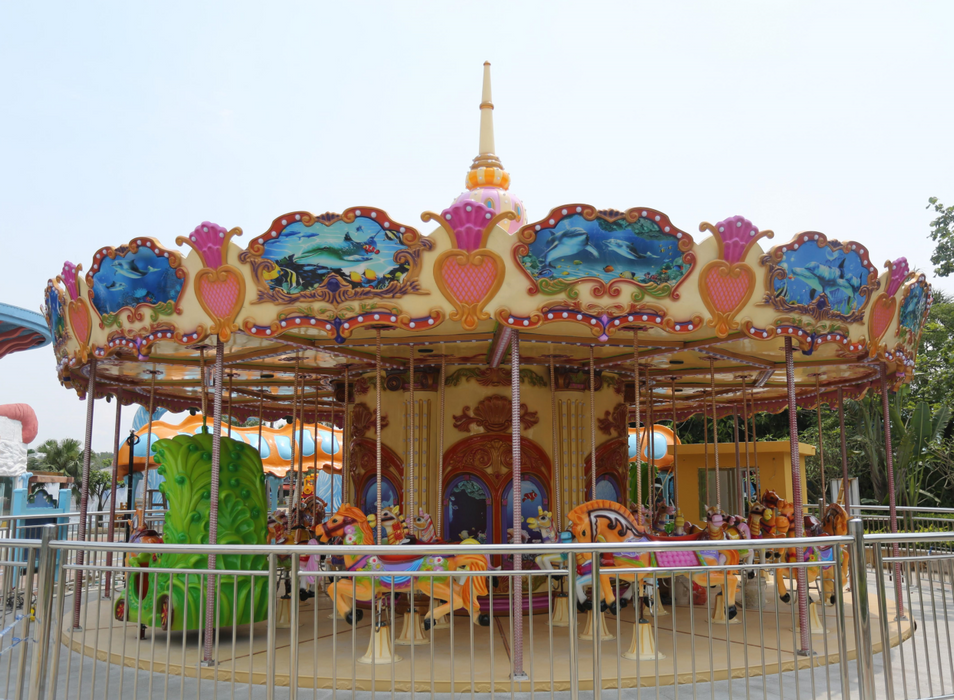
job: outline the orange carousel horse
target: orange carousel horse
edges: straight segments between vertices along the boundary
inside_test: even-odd
[[[576,507],[568,513],[571,533],[577,542],[598,543],[632,543],[655,541],[697,539],[696,535],[679,538],[651,537],[647,531],[638,525],[632,513],[622,505],[606,500],[593,500]],[[689,551],[681,550],[655,553],[617,552],[612,553],[612,565],[600,566],[600,583],[603,605],[613,613],[617,613],[616,598],[612,584],[615,569],[662,567],[684,569],[692,567],[735,565],[740,564],[740,553],[734,550]],[[736,616],[735,598],[739,580],[738,575],[725,571],[713,571],[708,573],[686,574],[695,584],[703,586],[721,586],[729,620]],[[632,582],[638,589],[650,574],[624,573],[618,575],[621,580]]]
[[[453,573],[459,571],[488,571],[487,558],[481,555],[466,554],[454,556],[378,555],[371,556],[345,555],[344,560],[348,571],[386,572],[391,575],[373,577],[369,576],[338,579],[326,589],[340,613],[350,625],[361,619],[362,611],[358,608],[356,618],[352,617],[352,599],[369,602],[390,592],[407,594],[412,590],[413,572],[443,572],[441,576],[425,577],[414,584],[415,591],[446,602],[434,608],[424,620],[425,629],[429,629],[433,621],[459,608],[466,608],[474,621],[483,626],[490,625],[489,615],[480,613],[477,597],[487,595],[487,576],[475,576],[461,584],[454,584]],[[316,536],[324,544],[338,537],[347,545],[365,545],[374,543],[374,535],[362,510],[345,503],[332,518],[316,527]]]

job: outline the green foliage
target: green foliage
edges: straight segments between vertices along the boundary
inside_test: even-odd
[[[164,542],[172,544],[208,544],[210,524],[212,435],[208,432],[195,435],[182,435],[156,441],[155,449],[158,472],[166,478],[160,488],[170,503],[164,522]],[[221,446],[217,545],[266,544],[268,510],[264,476],[260,455],[251,445],[222,435]],[[201,582],[197,576],[160,574],[150,578],[149,592],[139,601],[135,587],[128,587],[125,596],[129,604],[129,619],[158,627],[158,616],[165,598],[170,596],[173,613],[173,629],[200,629],[203,623],[205,605]],[[243,624],[264,619],[267,612],[267,577],[218,577],[220,592],[216,597],[219,622],[224,625]],[[216,569],[259,571],[267,570],[267,558],[260,555],[217,555]],[[208,555],[164,553],[156,566],[175,569],[205,569],[208,564]]]
[[[927,209],[932,209],[939,215],[931,223],[931,231],[929,236],[936,245],[930,261],[935,267],[935,275],[939,277],[947,277],[954,273],[954,206],[945,208],[936,197],[930,197]]]
[[[937,443],[950,420],[951,415],[949,406],[941,406],[934,412],[926,402],[918,402],[913,411],[904,417],[901,410],[905,391],[895,395],[895,400],[889,409],[890,413],[894,453],[894,469],[900,505],[911,506],[918,506],[925,496],[936,503],[938,499],[924,489],[928,477],[938,465],[930,448]]]

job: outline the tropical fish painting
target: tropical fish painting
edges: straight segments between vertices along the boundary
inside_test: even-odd
[[[837,246],[806,244],[796,248],[789,248],[782,253],[779,260],[770,262],[772,270],[771,297],[778,309],[799,310],[816,309],[832,317],[851,322],[859,315],[869,298],[870,290],[868,282],[869,272],[863,259],[857,251]]]
[[[598,217],[590,221],[579,213],[563,218],[550,228],[541,229],[520,262],[533,279],[561,278],[568,283],[587,278],[596,278],[605,283],[620,279],[628,280],[647,286],[674,285],[686,275],[692,265],[684,259],[674,234],[664,232],[659,223],[648,217],[643,217],[632,222],[625,219],[609,220]]]
[[[118,253],[115,258],[104,257],[99,268],[93,275],[92,302],[101,316],[114,314],[124,307],[134,308],[140,304],[161,305],[173,303],[179,298],[185,279],[177,275],[177,269],[172,266],[169,259],[142,245],[136,252],[129,251],[122,255]]]
[[[58,290],[51,283],[46,290],[46,297],[45,301],[47,318],[50,329],[54,337],[55,344],[59,344],[66,334],[65,319]]]
[[[328,226],[317,222],[309,227],[297,221],[284,229],[281,237],[265,241],[263,258],[273,261],[276,268],[262,275],[270,289],[279,289],[290,295],[307,292],[323,285],[334,274],[344,287],[382,289],[394,281],[400,281],[409,271],[409,256],[397,256],[402,262],[395,262],[398,252],[408,250],[397,234],[383,228],[373,219],[368,217],[356,217],[352,224],[339,220]]]
[[[928,308],[928,296],[922,284],[913,284],[901,305],[899,322],[903,332],[910,333],[912,338],[917,338]]]

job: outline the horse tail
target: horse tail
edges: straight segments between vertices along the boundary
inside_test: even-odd
[[[462,566],[469,571],[488,571],[487,559],[482,555],[477,555],[465,554],[454,557],[453,568],[456,569]],[[473,578],[473,589],[475,594],[479,596],[484,596],[488,595],[487,576],[478,576]],[[470,586],[465,584],[464,589],[469,593]]]

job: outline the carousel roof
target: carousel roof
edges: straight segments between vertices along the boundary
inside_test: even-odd
[[[0,303],[0,358],[12,353],[24,350],[41,347],[52,342],[53,335],[43,315],[7,304]]]
[[[506,365],[511,332],[520,330],[521,363],[587,369],[592,351],[596,370],[630,379],[637,343],[642,377],[652,381],[653,391],[640,393],[686,416],[714,394],[719,412],[779,411],[786,405],[784,339],[794,342],[797,400],[805,406],[834,398],[838,389],[856,397],[886,376],[893,387],[910,380],[918,341],[932,300],[926,276],[910,269],[904,257],[876,266],[864,244],[814,230],[778,236],[740,215],[692,226],[645,205],[618,210],[581,203],[558,204],[543,217],[529,221],[523,203],[509,191],[510,177],[494,150],[489,63],[484,66],[479,153],[465,177],[466,190],[444,211],[421,214],[425,227],[371,206],[348,207],[340,214],[296,211],[277,216],[269,227],[250,235],[206,221],[170,244],[142,235],[127,241],[103,241],[85,264],[68,263],[46,289],[44,307],[62,382],[83,394],[94,358],[100,394],[123,392],[123,402],[144,403],[156,369],[156,404],[174,411],[201,406],[202,368],[212,365],[215,343],[223,343],[235,416],[256,415],[262,401],[266,420],[289,415],[295,375],[304,376],[305,416],[328,418],[347,369],[352,382],[374,367],[376,335],[380,331],[384,367],[392,374],[407,371],[412,354],[418,365]]]

